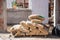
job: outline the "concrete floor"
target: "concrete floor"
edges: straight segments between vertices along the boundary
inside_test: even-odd
[[[49,38],[41,37],[17,37],[19,38],[9,37],[10,34],[8,33],[0,33],[0,40],[60,40],[60,38],[58,37],[47,37]]]
[[[60,40],[60,39],[56,39],[44,38],[9,38],[11,39],[7,38],[2,40]]]
[[[0,40],[60,40],[60,38],[56,39],[57,38],[32,38],[26,37],[28,38],[0,38]]]

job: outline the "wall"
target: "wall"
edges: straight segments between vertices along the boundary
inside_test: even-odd
[[[56,3],[55,7],[55,11],[54,9],[55,13],[55,23],[54,21],[56,27],[56,24],[58,24],[58,20],[59,16],[58,18],[59,13],[58,9],[59,11],[58,5],[59,7],[58,3],[59,4],[58,0],[56,0],[56,1],[55,5]],[[56,13],[57,13],[57,14],[56,15]]]
[[[55,2],[56,6],[55,4],[55,11],[54,9],[55,13],[55,25],[58,24],[60,24],[60,0],[56,0],[56,4]]]
[[[45,17],[45,19],[44,23],[47,23],[48,21],[48,1],[50,0],[29,0],[29,8],[32,10],[32,14],[37,14],[41,15]],[[10,2],[14,1],[12,0],[7,0],[7,7],[10,8],[12,7],[10,6],[12,6]]]
[[[17,10],[19,9],[14,10],[16,9],[8,9],[7,12],[7,23],[10,24],[17,24],[21,21],[27,21],[28,16],[31,15],[31,10],[27,9],[23,10],[21,9]]]
[[[32,14],[38,14],[44,16],[46,18],[44,22],[45,23],[49,22],[48,21],[48,1],[50,0],[30,0],[29,4],[30,2],[29,7],[30,8],[32,9]]]
[[[7,30],[6,19],[6,0],[0,0],[0,5],[1,3],[0,8],[0,32],[6,32]],[[2,10],[2,11],[1,12],[1,10]]]

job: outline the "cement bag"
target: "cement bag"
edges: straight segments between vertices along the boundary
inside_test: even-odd
[[[42,23],[42,20],[34,19],[32,19],[31,22],[34,23]]]
[[[38,19],[43,21],[45,18],[43,16],[37,15],[31,15],[28,17],[30,20],[34,19]]]
[[[35,23],[33,23],[30,21],[26,21],[26,23],[29,28],[29,31],[31,29],[32,30],[36,28],[34,24]]]
[[[26,29],[28,29],[28,27],[26,21],[21,21],[20,24],[21,25]]]
[[[22,32],[30,32],[22,26],[18,24],[19,25],[14,25],[9,29],[10,31],[8,32],[10,32],[14,35],[17,33],[18,34]]]

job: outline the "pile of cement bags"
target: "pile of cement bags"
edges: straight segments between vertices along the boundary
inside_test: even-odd
[[[52,32],[52,28],[54,28],[48,24],[44,24],[42,23],[45,19],[45,18],[39,15],[31,15],[28,17],[29,21],[21,21],[19,24],[15,25],[9,29],[9,32],[14,36],[19,36],[24,35],[22,36],[31,35],[47,35]]]

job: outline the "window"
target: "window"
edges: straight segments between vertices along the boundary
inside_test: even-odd
[[[28,0],[16,0],[17,4],[17,7],[28,8]]]
[[[29,2],[28,0],[7,0],[7,8],[12,8],[14,7],[17,8],[15,7],[20,8],[28,8]]]

